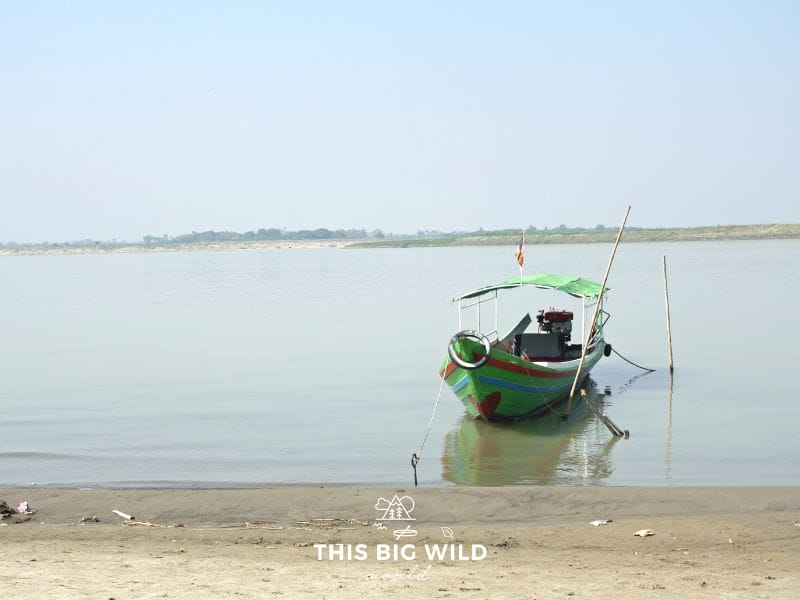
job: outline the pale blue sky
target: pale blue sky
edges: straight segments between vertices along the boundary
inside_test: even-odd
[[[800,221],[800,3],[794,2],[144,2],[19,2],[0,2],[0,241],[59,241],[85,238],[138,240],[143,235],[214,229],[353,227],[399,232],[533,226],[617,224],[627,204],[632,204],[631,225],[658,226]]]

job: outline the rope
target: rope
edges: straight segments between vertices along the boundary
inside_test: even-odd
[[[418,452],[412,454],[411,463],[414,473],[415,488],[418,485],[417,480],[417,474],[416,467],[422,457],[422,451],[429,436],[430,432],[438,406],[445,380],[444,374],[441,376],[439,388],[434,405],[433,410]],[[446,369],[450,361],[447,358],[443,371]]]
[[[552,406],[553,402],[545,402],[545,406],[551,411],[556,414],[559,418],[563,420],[567,418],[567,417],[568,416],[563,414],[558,411]],[[544,396],[537,390],[538,394],[539,392],[540,397]],[[558,398],[559,402],[563,400],[563,398]]]
[[[618,387],[614,394],[616,397],[627,391],[638,379],[647,375],[655,371],[646,371],[636,375],[630,379],[623,385]]]
[[[630,364],[638,368],[648,372],[654,372],[656,369],[647,368],[637,364],[625,357],[620,354],[617,350],[612,347],[611,351],[619,357]]]

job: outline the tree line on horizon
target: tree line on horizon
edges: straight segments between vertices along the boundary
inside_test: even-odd
[[[57,243],[44,242],[31,244],[12,242],[0,243],[0,248],[5,247],[11,248],[23,246],[56,246],[85,247],[101,245],[124,245],[139,244],[150,245],[229,242],[328,240],[396,240],[416,238],[504,237],[522,234],[523,228],[488,229],[443,231],[437,230],[419,230],[414,234],[385,233],[380,229],[336,229],[332,230],[327,228],[292,230],[273,228],[261,228],[244,232],[210,230],[199,232],[195,231],[174,236],[149,234],[143,236],[141,242],[129,242],[114,240],[101,241],[86,239]],[[554,228],[529,226],[524,229],[525,234],[545,234],[550,233],[567,234],[606,231],[607,227],[601,224],[592,228],[578,227],[569,227],[562,224]],[[627,229],[642,229],[635,226]]]
[[[331,230],[326,228],[294,230],[271,228],[261,228],[256,230],[243,232],[210,230],[199,232],[195,231],[175,236],[169,236],[165,234],[161,236],[147,235],[143,236],[142,241],[145,245],[160,244],[174,244],[224,242],[283,241],[320,240],[336,239],[341,240],[353,240],[382,239],[387,237],[379,228],[369,232],[364,229],[341,229]]]
[[[224,242],[279,241],[325,240],[330,239],[344,240],[393,239],[451,237],[473,237],[477,236],[494,237],[508,236],[522,233],[522,228],[513,228],[490,230],[482,228],[473,231],[461,230],[446,232],[435,230],[419,230],[414,234],[404,234],[384,233],[380,228],[369,231],[362,229],[341,229],[331,230],[326,228],[295,230],[272,228],[262,228],[242,233],[231,231],[216,231],[212,230],[200,232],[194,231],[190,233],[173,236],[163,235],[159,236],[151,235],[143,236],[142,241],[145,245]],[[524,229],[525,233],[580,233],[604,231],[608,228],[601,224],[593,228],[571,227],[562,224],[554,228],[545,227],[540,229],[532,225]]]
[[[216,231],[212,230],[200,232],[195,231],[175,236],[169,236],[165,234],[160,236],[148,235],[143,236],[142,241],[145,245],[158,244],[172,244],[195,243],[256,241],[347,239],[358,239],[381,238],[385,237],[382,231],[378,229],[368,232],[363,229],[346,229],[331,230],[323,228],[312,230],[305,230],[290,231],[285,229],[269,228],[262,228],[242,233],[233,231]]]

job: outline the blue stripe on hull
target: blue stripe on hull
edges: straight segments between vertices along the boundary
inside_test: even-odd
[[[464,387],[469,384],[469,376],[465,375],[463,378],[451,386],[454,393],[457,393]]]
[[[479,377],[479,382],[490,384],[495,386],[527,392],[554,392],[565,389],[571,386],[571,382],[557,386],[528,386],[489,377]]]
[[[571,386],[571,382],[565,383],[561,385],[551,386],[529,386],[515,383],[491,377],[479,376],[479,382],[514,390],[526,392],[537,392],[541,393],[552,392],[563,390]],[[451,388],[456,394],[471,382],[468,374],[451,386]]]

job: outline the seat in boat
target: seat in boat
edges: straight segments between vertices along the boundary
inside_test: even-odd
[[[502,338],[495,342],[494,347],[502,351],[510,354],[513,353],[514,343],[516,336],[522,334],[532,322],[532,320],[529,313],[521,319],[519,323],[515,326]]]

